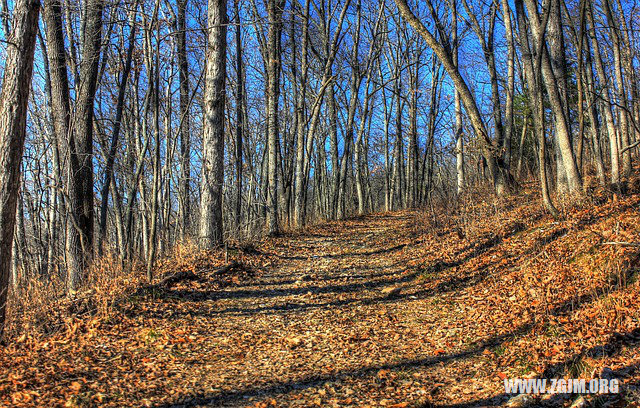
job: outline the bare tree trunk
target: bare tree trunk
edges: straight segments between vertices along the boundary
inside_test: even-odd
[[[562,14],[559,0],[551,0],[547,7],[551,7],[548,28],[549,50],[551,66],[558,92],[561,104],[561,108],[567,124],[569,136],[572,137],[571,127],[571,123],[569,119],[568,96],[568,86],[566,68],[565,46],[562,25]],[[554,150],[556,158],[556,189],[560,192],[565,192],[569,190],[567,173],[560,145],[560,141],[556,140],[554,144]]]
[[[62,10],[59,2],[46,0],[44,10],[44,16],[47,23],[47,35],[49,50],[53,117],[54,121],[54,129],[59,139],[66,141],[65,152],[67,163],[66,202],[68,216],[67,221],[66,253],[67,269],[67,286],[70,291],[75,290],[80,282],[84,271],[91,259],[93,247],[93,165],[92,161],[93,139],[93,110],[100,56],[102,23],[102,0],[91,0],[87,5],[85,18],[88,32],[83,41],[83,55],[80,71],[75,111],[72,123],[70,119],[71,112],[65,53],[65,43],[62,22]]]
[[[25,188],[24,180],[22,180],[21,185],[18,192],[16,222],[13,249],[13,258],[14,262],[13,267],[13,282],[17,285],[20,281],[21,276],[18,275],[18,272],[22,272],[22,279],[28,279],[30,269],[26,255],[27,251],[27,245],[24,208],[25,196],[24,192]]]
[[[61,195],[59,189],[61,178],[59,140],[55,131],[53,132],[46,131],[51,148],[51,165],[50,186],[49,190],[50,198],[48,214],[47,249],[46,262],[47,268],[47,272],[52,270],[57,254],[59,231],[59,224]],[[48,102],[47,107],[51,110],[51,81],[49,59],[49,55],[42,32],[38,30],[38,38],[43,55],[43,62],[45,69],[45,91],[47,95]]]
[[[583,56],[584,44],[585,10],[586,4],[584,0],[579,0],[579,28],[577,31],[572,20],[571,14],[569,13],[565,2],[560,2],[566,18],[571,24],[568,24],[570,33],[572,33],[575,46],[576,46],[577,64],[576,80],[577,88],[577,108],[578,132],[577,137],[576,160],[578,168],[582,173],[583,170],[585,121],[584,104],[585,95],[584,88],[584,60]]]
[[[190,97],[189,64],[188,60],[186,40],[187,35],[186,12],[188,0],[177,0],[177,54],[179,75],[180,115],[180,164],[181,172],[180,176],[178,197],[179,207],[179,234],[181,239],[184,239],[190,228],[191,212],[191,198],[190,183],[191,161],[191,141],[190,134],[191,130],[190,121]]]
[[[268,95],[267,123],[268,127],[268,162],[267,171],[268,175],[267,208],[266,220],[267,234],[272,236],[278,234],[280,230],[278,211],[278,197],[277,154],[279,131],[278,115],[280,86],[281,56],[282,17],[285,0],[269,0],[267,4],[268,20],[268,59],[267,63],[268,75],[267,91]]]
[[[15,3],[12,33],[8,39],[3,81],[0,93],[0,169],[0,240],[0,338],[4,329],[7,297],[9,286],[17,202],[21,176],[20,169],[26,133],[27,108],[31,86],[35,45],[38,28],[38,19],[40,4],[38,0],[19,0]]]
[[[497,192],[499,194],[503,193],[508,186],[509,177],[501,162],[497,160],[497,153],[483,120],[475,98],[466,83],[460,72],[453,62],[451,54],[451,50],[441,44],[428,30],[424,25],[413,13],[407,4],[406,0],[395,0],[401,16],[417,31],[436,55],[451,78],[454,85],[459,92],[461,99],[476,135],[480,138],[482,151],[487,160],[490,174]]]
[[[304,169],[305,147],[306,148],[304,115],[306,96],[308,70],[309,66],[308,61],[308,50],[309,34],[308,36],[310,9],[310,1],[306,0],[304,10],[302,21],[302,46],[300,84],[297,83],[297,73],[295,49],[294,50],[294,60],[292,69],[294,70],[294,87],[296,87],[295,116],[297,129],[296,130],[295,174],[294,209],[294,225],[300,227],[303,223],[303,189],[305,188]],[[294,48],[296,42],[294,40]]]
[[[67,286],[70,291],[76,290],[83,277],[84,271],[92,260],[93,244],[94,210],[93,195],[94,182],[93,177],[93,155],[94,103],[97,86],[97,80],[101,50],[101,41],[103,0],[90,0],[86,6],[86,30],[83,40],[83,54],[80,69],[80,81],[71,130],[74,134],[69,139],[68,155],[69,159],[68,190],[71,211],[67,234],[67,255],[68,269]]]
[[[245,102],[245,83],[242,52],[241,23],[239,0],[235,0],[234,4],[237,24],[235,33],[236,47],[236,62],[237,84],[236,117],[235,152],[235,188],[236,192],[235,203],[235,217],[236,229],[240,230],[241,223],[242,199],[243,177],[242,171],[243,151],[243,134],[245,130],[244,116]]]
[[[391,116],[391,112],[393,108],[393,102],[394,98],[390,98],[389,102],[385,90],[384,85],[382,88],[382,102],[384,110],[384,205],[385,211],[391,211],[391,198],[390,193],[391,189],[390,182],[390,169],[389,146],[389,131]],[[379,75],[380,83],[384,83],[384,76],[382,70],[381,63],[379,69]],[[388,105],[390,102],[391,106]]]
[[[569,192],[573,193],[577,193],[581,190],[582,184],[582,180],[578,171],[571,144],[569,123],[564,108],[565,104],[562,103],[561,90],[558,83],[562,78],[557,78],[552,67],[548,50],[545,42],[538,44],[534,42],[534,48],[541,50],[541,67],[543,78],[547,92],[555,118],[556,138],[562,157],[563,164],[566,172]],[[534,40],[544,41],[544,35],[546,30],[541,22],[537,7],[537,3],[533,0],[525,0],[528,11],[528,18],[531,30]],[[551,10],[550,4],[545,11]]]
[[[456,87],[454,91],[455,123],[456,169],[456,186],[457,194],[461,194],[463,192],[465,180],[464,161],[464,142],[463,137],[462,110],[460,96],[460,94]],[[451,41],[452,45],[452,60],[454,65],[458,70],[458,54],[459,46],[457,22],[458,18],[457,7],[457,0],[452,0],[452,10],[451,23],[452,37]]]
[[[421,191],[422,196],[421,200],[425,203],[429,200],[433,185],[432,180],[434,161],[434,144],[436,125],[437,112],[439,108],[439,95],[441,87],[441,78],[440,69],[437,58],[432,55],[431,71],[430,96],[427,128],[427,139],[422,162],[421,178],[422,182]]]
[[[365,189],[364,178],[367,172],[362,169],[367,166],[367,156],[364,157],[364,162],[362,162],[362,155],[364,150],[362,145],[364,137],[365,137],[366,125],[370,110],[369,106],[372,95],[369,91],[372,77],[368,75],[368,77],[365,89],[365,96],[364,105],[362,109],[362,114],[358,130],[358,134],[354,149],[354,160],[356,171],[356,189],[358,204],[358,214],[361,215],[365,213]],[[416,163],[417,161],[417,151],[416,153]]]
[[[516,0],[515,2],[523,60],[528,89],[531,94],[530,105],[533,116],[533,122],[538,144],[538,163],[542,197],[544,206],[552,215],[557,216],[558,212],[553,203],[550,196],[546,168],[546,141],[544,123],[544,103],[542,91],[542,76],[541,71],[543,47],[544,47],[544,34],[545,30],[538,30],[539,35],[534,35],[534,44],[538,45],[534,53],[529,42],[529,35],[527,31],[527,24],[522,0]],[[550,8],[545,13],[543,26],[547,26]]]
[[[617,98],[617,102],[619,118],[619,125],[618,127],[621,143],[619,147],[622,154],[622,177],[628,177],[631,172],[631,152],[625,149],[630,143],[628,121],[628,112],[630,112],[628,108],[625,86],[622,68],[622,54],[621,49],[622,43],[618,21],[614,17],[610,2],[609,0],[603,0],[603,8],[609,27],[613,47],[615,80],[616,86],[615,90]]]
[[[43,10],[43,17],[46,24],[46,33],[48,49],[47,55],[49,63],[50,93],[50,97],[51,113],[53,121],[53,127],[56,140],[60,141],[63,146],[63,154],[67,155],[69,134],[70,110],[69,89],[65,57],[64,41],[62,19],[62,12],[60,2],[53,0],[45,0]],[[65,205],[65,211],[68,215],[68,197],[63,197],[62,203]]]
[[[160,85],[159,81],[160,73],[160,55],[159,48],[161,44],[160,33],[160,26],[158,20],[160,1],[156,0],[156,4],[149,30],[150,31],[155,25],[156,29],[155,44],[158,49],[155,50],[155,61],[153,61],[153,50],[151,46],[151,33],[149,33],[148,41],[149,65],[154,67],[149,74],[149,82],[153,81],[152,89],[154,94],[153,97],[154,104],[153,109],[153,132],[156,145],[152,162],[153,170],[151,201],[151,206],[149,214],[150,221],[146,256],[146,272],[148,281],[151,282],[153,278],[153,267],[157,250],[157,233],[159,213],[159,193],[161,180],[160,165],[160,150],[161,146],[160,133]]]
[[[520,178],[522,174],[522,169],[524,144],[526,135],[528,130],[528,120],[526,115],[524,115],[523,120],[524,122],[522,126],[519,146],[519,150],[517,166],[516,171],[516,178]]]
[[[602,90],[601,94],[604,104],[603,108],[610,145],[611,171],[611,181],[612,185],[617,186],[620,180],[619,148],[613,115],[611,111],[612,105],[606,72],[604,66],[600,52],[600,46],[596,37],[595,27],[593,15],[593,8],[591,4],[587,4],[587,20],[590,26],[588,30],[593,49],[594,62]]]
[[[396,198],[392,194],[392,199],[395,203],[394,208],[404,208],[404,197],[403,170],[404,166],[403,147],[403,120],[402,115],[404,104],[401,100],[402,87],[401,84],[400,71],[398,70],[398,77],[395,83],[395,95],[397,100],[396,117],[396,127],[395,154],[394,152],[395,160],[394,172],[392,178]]]
[[[350,97],[345,133],[344,150],[340,163],[339,172],[339,184],[337,210],[337,219],[343,219],[347,214],[345,199],[346,195],[348,172],[350,167],[349,162],[351,155],[351,147],[353,143],[353,131],[355,124],[355,114],[359,95],[358,95],[362,77],[357,73],[353,73],[351,78]]]
[[[226,54],[227,12],[226,8],[227,0],[209,0],[208,7],[208,41],[206,57],[206,71],[204,97],[204,116],[203,157],[201,189],[200,218],[200,245],[206,248],[211,248],[221,244],[223,239],[222,216],[222,199],[224,175],[223,163],[224,159],[224,122],[225,100]]]
[[[514,130],[514,112],[515,74],[515,63],[514,65],[515,53],[514,36],[513,32],[512,13],[507,0],[501,0],[502,4],[502,11],[505,28],[505,34],[507,42],[507,84],[505,104],[504,145],[504,160],[506,169],[510,169],[511,165],[511,147]]]
[[[99,228],[100,233],[98,247],[99,253],[101,253],[104,242],[106,238],[107,216],[110,186],[114,169],[115,160],[124,109],[124,105],[128,78],[131,70],[133,55],[135,44],[137,5],[137,0],[131,13],[129,43],[123,70],[118,90],[118,95],[116,105],[116,113],[112,136],[108,153],[107,162],[105,168],[105,176],[103,186],[101,192],[101,202]]]
[[[334,218],[337,217],[337,213],[338,193],[340,181],[338,142],[338,125],[337,106],[334,86],[333,82],[329,87],[328,95],[329,126],[331,162],[332,166],[331,172],[332,176],[331,181],[331,210],[330,218]]]
[[[414,67],[409,69],[411,88],[411,98],[409,108],[409,119],[410,123],[409,136],[409,141],[407,155],[407,206],[413,209],[417,204],[417,197],[418,157],[418,104],[419,68],[421,52],[416,51],[414,62]]]
[[[586,80],[587,89],[584,93],[590,125],[591,145],[599,181],[602,186],[606,185],[606,177],[602,149],[600,143],[599,132],[601,128],[601,122],[596,109],[594,77],[593,70],[593,65],[590,46],[588,44],[584,47],[586,62],[586,69],[584,73]],[[582,31],[581,35],[586,38],[586,32]]]

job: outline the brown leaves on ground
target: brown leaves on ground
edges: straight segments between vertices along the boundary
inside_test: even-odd
[[[613,242],[640,242],[640,195],[630,195],[569,211],[562,222],[541,214],[535,193],[526,193],[502,201],[476,201],[446,216],[417,212],[377,214],[343,222],[329,223],[260,243],[250,250],[229,249],[228,259],[239,264],[222,274],[212,274],[226,263],[223,251],[201,252],[190,246],[180,247],[157,267],[159,277],[190,270],[198,279],[178,281],[165,287],[134,288],[112,302],[109,314],[70,318],[66,329],[34,341],[18,338],[0,352],[0,406],[253,406],[257,407],[308,406],[488,406],[505,404],[510,396],[504,394],[503,379],[514,377],[545,378],[590,378],[608,366],[625,384],[625,398],[634,398],[629,385],[638,385],[640,322],[638,270],[640,248]],[[550,406],[569,405],[571,400],[547,400]]]

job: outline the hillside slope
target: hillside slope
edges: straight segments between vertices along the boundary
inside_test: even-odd
[[[130,288],[127,295],[113,301],[108,314],[70,318],[66,329],[44,337],[20,339],[0,351],[0,405],[7,406],[312,406],[494,406],[504,404],[513,396],[504,393],[503,379],[513,377],[559,378],[591,378],[607,368],[625,383],[623,394],[612,401],[623,407],[638,399],[640,351],[640,285],[638,281],[640,229],[640,194],[596,200],[568,212],[564,220],[554,220],[540,211],[536,192],[524,192],[508,199],[483,201],[480,197],[468,197],[466,206],[448,214],[421,211],[377,214],[347,221],[328,223],[229,252],[229,258],[240,262],[227,270],[217,270],[225,264],[223,252],[203,253],[183,247],[158,267],[167,276],[181,271],[184,279],[144,288]],[[552,397],[533,402],[553,406],[569,405],[575,397]]]

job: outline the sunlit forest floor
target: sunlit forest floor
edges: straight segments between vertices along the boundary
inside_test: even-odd
[[[152,286],[133,285],[109,303],[108,313],[85,312],[67,317],[64,327],[46,336],[22,336],[0,351],[0,404],[7,406],[259,406],[373,406],[400,407],[501,406],[514,397],[504,392],[503,378],[593,378],[610,369],[623,384],[620,396],[587,399],[597,406],[631,406],[640,399],[640,285],[639,281],[640,195],[592,194],[579,205],[564,209],[565,217],[556,221],[541,211],[536,186],[526,186],[520,194],[504,199],[470,195],[458,209],[440,209],[376,214],[340,222],[331,222],[249,245],[231,245],[225,258],[224,251],[203,253],[187,245],[179,247],[158,266],[157,274],[176,277]],[[577,395],[537,396],[528,406],[569,406]]]

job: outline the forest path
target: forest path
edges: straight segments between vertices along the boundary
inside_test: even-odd
[[[158,263],[158,274],[194,272],[198,279],[143,287],[130,283],[102,314],[74,302],[74,313],[64,320],[65,328],[41,339],[19,340],[0,352],[0,406],[147,407],[439,407],[503,406],[512,396],[504,393],[503,378],[557,378],[569,375],[587,379],[602,367],[611,367],[625,382],[640,384],[640,307],[640,280],[635,280],[639,249],[631,246],[599,246],[603,239],[637,242],[640,238],[640,194],[580,212],[560,222],[542,214],[529,197],[515,197],[497,213],[489,202],[462,235],[457,222],[442,215],[433,226],[425,213],[417,211],[378,214],[337,222],[329,222],[256,243],[254,247],[229,250],[229,261],[238,260],[241,265],[225,274],[213,273],[225,263],[223,251],[201,252],[186,245]],[[570,405],[569,395],[560,394],[545,402],[550,407]],[[630,282],[624,287],[611,282],[610,270],[616,270]]]
[[[464,327],[464,308],[445,306],[436,295],[412,283],[423,271],[408,267],[402,252],[415,244],[417,213],[406,212],[381,215],[372,215],[339,223],[328,223],[301,233],[291,234],[269,241],[273,247],[261,250],[275,256],[273,263],[255,279],[224,288],[209,296],[195,296],[196,300],[185,304],[184,292],[180,294],[182,314],[191,317],[185,330],[207,339],[196,349],[186,350],[191,344],[181,346],[186,356],[199,355],[197,364],[185,367],[185,372],[173,386],[166,384],[165,388],[178,390],[187,388],[186,381],[201,391],[180,396],[167,406],[364,406],[422,406],[443,388],[444,377],[456,382],[455,366],[472,356],[484,361],[483,346],[446,354],[443,349]],[[459,321],[458,329],[443,330],[441,316],[445,311],[449,321]],[[472,387],[474,370],[460,387]],[[478,388],[468,388],[468,393],[478,394]],[[480,339],[465,339],[468,344]]]

